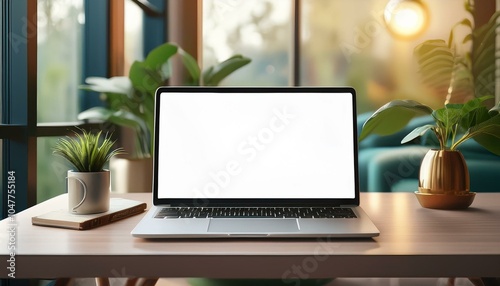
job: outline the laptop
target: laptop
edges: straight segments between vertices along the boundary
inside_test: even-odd
[[[161,87],[155,93],[155,113],[153,205],[131,233],[136,238],[165,238],[302,237],[371,237],[379,235],[379,231],[359,205],[355,89],[346,87],[338,88],[287,87],[279,88],[250,87],[228,88],[180,87]]]

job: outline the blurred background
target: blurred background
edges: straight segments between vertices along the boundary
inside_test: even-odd
[[[235,54],[242,54],[252,59],[251,64],[239,70],[226,79],[222,84],[228,86],[285,86],[290,85],[315,86],[352,86],[357,90],[358,102],[358,113],[373,111],[393,98],[415,99],[432,107],[442,106],[448,86],[430,87],[422,83],[417,72],[413,50],[421,42],[431,39],[442,39],[447,40],[454,25],[464,19],[472,19],[462,0],[421,1],[424,7],[408,8],[400,19],[392,18],[394,27],[388,27],[384,19],[384,13],[391,1],[385,0],[301,0],[299,11],[295,10],[296,1],[288,0],[198,0],[199,10],[193,13],[195,18],[182,20],[195,22],[199,31],[199,42],[196,56],[201,66],[210,66]],[[76,121],[77,113],[83,110],[81,97],[83,92],[77,88],[84,82],[85,70],[84,66],[85,42],[94,40],[85,36],[85,25],[89,24],[88,14],[92,6],[84,0],[38,0],[37,30],[38,34],[38,46],[37,121],[41,123]],[[142,1],[123,0],[123,71],[124,75],[134,60],[142,60],[150,49],[146,46],[148,38],[159,36],[145,27],[149,17],[137,3]],[[37,202],[64,192],[64,178],[54,179],[56,174],[68,168],[50,153],[57,137],[39,137],[37,145]],[[455,29],[457,38],[462,38],[471,30],[461,26]],[[471,48],[469,43],[455,47],[461,52]],[[293,68],[298,68],[298,77],[294,79]]]

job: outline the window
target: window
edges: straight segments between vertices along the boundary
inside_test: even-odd
[[[361,0],[357,1],[325,0],[268,1],[264,0],[237,1],[232,0],[204,0],[203,5],[203,65],[207,66],[236,53],[241,53],[253,59],[252,63],[228,78],[223,84],[230,85],[282,85],[293,84],[293,69],[299,68],[299,85],[310,86],[350,85],[355,87],[358,93],[358,112],[372,111],[392,99],[399,98],[416,99],[434,107],[441,106],[446,95],[442,90],[431,89],[421,84],[414,65],[413,48],[427,39],[448,39],[450,31],[455,24],[466,18],[471,18],[461,1],[448,0],[438,1],[424,1],[431,13],[427,30],[416,38],[409,40],[403,40],[390,35],[382,19],[383,11],[389,0]],[[298,11],[298,28],[292,26],[295,11]],[[293,37],[300,38],[299,46],[293,47]],[[292,55],[294,47],[298,54],[295,60]],[[467,32],[456,28],[455,33]],[[476,3],[477,7],[483,3]]]
[[[130,67],[135,60],[143,60],[144,56],[144,43],[142,39],[144,38],[144,14],[142,10],[135,4],[131,0],[127,0],[125,3],[125,8],[124,47],[124,73],[127,74]]]
[[[421,84],[414,65],[413,49],[420,43],[428,39],[448,39],[451,28],[463,19],[470,17],[463,7],[463,2],[451,0],[435,1],[424,1],[431,13],[428,28],[423,34],[412,40],[404,40],[396,38],[389,33],[383,21],[383,12],[388,0],[364,0],[352,1],[330,0],[303,0],[302,43],[302,60],[301,81],[303,85],[351,85],[356,88],[358,96],[358,112],[372,111],[389,101],[398,98],[414,99],[432,106],[442,106],[446,93],[430,89]]]
[[[0,124],[3,123],[3,97],[2,95],[0,98]],[[3,45],[0,44],[0,67],[3,67]],[[0,162],[3,162],[3,140],[0,139]],[[3,176],[4,172],[3,168],[3,164],[0,164],[0,181],[2,184],[2,189],[3,187],[3,181],[4,183]],[[0,21],[0,37],[1,35],[3,40],[3,34],[4,36],[3,29],[4,31],[3,25],[3,21]],[[0,91],[3,96],[3,77],[1,76],[0,76]],[[3,19],[4,14],[3,11],[3,5],[0,5],[0,15]],[[4,203],[3,196],[4,195],[0,196],[0,203],[3,207]],[[2,212],[1,206],[0,208],[0,212]]]
[[[2,44],[1,52],[2,70],[1,76],[2,122],[0,126],[0,138],[2,142],[2,190],[6,184],[3,172],[16,171],[16,201],[15,210],[19,211],[27,207],[28,202],[34,203],[34,197],[27,192],[29,179],[33,180],[33,174],[27,171],[27,167],[30,163],[28,159],[34,154],[33,142],[26,137],[34,130],[28,128],[29,124],[36,125],[36,111],[32,108],[37,104],[29,100],[28,94],[35,92],[36,79],[30,84],[29,79],[33,79],[34,74],[27,71],[34,66],[33,62],[29,63],[28,59],[36,59],[32,52],[34,46],[33,31],[28,19],[32,19],[33,13],[36,9],[32,4],[28,5],[25,1],[10,1],[1,1],[2,24],[1,28]],[[2,203],[2,218],[7,216],[6,208]],[[3,202],[6,202],[6,192],[2,191]]]
[[[79,95],[83,93],[78,91],[78,86],[82,83],[83,73],[83,48],[85,20],[84,0],[38,0],[37,20],[37,122],[50,124],[56,122],[68,122],[75,121],[80,108]],[[65,192],[65,171],[69,167],[59,158],[52,155],[52,149],[58,137],[42,137],[37,139],[37,203]]]
[[[123,0],[122,35],[124,54],[119,56],[110,46],[117,38],[107,27],[119,9],[109,9],[110,5],[121,1],[61,0],[5,0],[0,2],[0,32],[3,40],[0,45],[0,65],[1,113],[0,136],[2,148],[2,163],[0,178],[5,179],[4,171],[15,170],[17,174],[19,210],[64,190],[64,184],[48,180],[62,168],[50,150],[55,137],[65,135],[71,127],[82,123],[73,122],[78,111],[101,103],[98,94],[85,94],[76,87],[88,76],[111,76],[108,64],[122,61],[122,72],[126,71],[130,62],[142,56],[136,52],[142,50],[142,55],[166,40],[165,15],[177,21],[169,28],[183,30],[195,23],[202,22],[203,33],[192,32],[171,34],[169,40],[177,42],[207,66],[223,60],[233,54],[240,53],[252,58],[253,62],[229,77],[223,84],[228,85],[292,85],[297,69],[301,85],[353,85],[358,91],[359,112],[371,110],[395,97],[417,98],[431,105],[442,104],[440,94],[419,85],[412,68],[412,50],[417,43],[430,38],[446,39],[453,24],[468,16],[461,1],[450,0],[434,1],[424,0],[432,13],[428,31],[415,40],[405,41],[392,38],[379,22],[379,15],[388,0],[361,0],[353,1],[331,0],[251,0],[247,1],[227,0],[169,0],[170,9],[166,9],[166,0]],[[177,6],[196,7],[186,11],[187,17],[175,18]],[[66,49],[51,47],[49,42],[63,42]],[[59,190],[43,195],[44,190],[55,189],[50,183],[58,184]],[[136,22],[141,17],[140,24],[128,27],[123,23]],[[485,2],[476,2],[477,7],[483,6]],[[293,46],[297,39],[301,39],[300,44]],[[204,54],[194,52],[201,48]],[[59,56],[64,56],[64,63]]]
[[[81,83],[82,77],[82,62],[83,36],[85,20],[84,0],[38,0],[38,16],[37,33],[38,39],[37,62],[37,119],[38,123],[47,122],[63,122],[74,121],[79,110],[78,93],[78,87]]]
[[[234,76],[229,77],[224,81],[223,85],[246,85],[250,84],[261,86],[285,86],[290,84],[290,63],[292,36],[292,24],[290,20],[292,8],[292,1],[288,0],[279,1],[267,0],[237,1],[212,0],[203,2],[203,66],[207,67],[222,61],[235,54],[242,54],[252,59],[252,64],[236,72]]]
[[[2,182],[2,189],[3,187],[4,177],[4,173],[3,164],[0,164],[0,182]],[[0,139],[0,161],[3,162],[3,140]],[[0,196],[0,203],[3,207],[5,205],[4,202],[4,195]]]
[[[58,137],[68,134],[74,125],[82,125],[75,120],[78,112],[91,106],[102,104],[97,95],[84,92],[77,88],[88,74],[104,76],[107,74],[107,24],[106,19],[108,11],[106,1],[100,1],[91,5],[85,0],[37,0],[37,60],[36,71],[37,89],[36,93],[37,109],[37,138],[32,139],[36,148],[36,178],[36,202],[40,202],[65,192],[65,173],[69,166],[61,159],[52,155],[51,149]]]
[[[1,97],[0,110],[2,117],[0,127],[1,158],[0,177],[3,187],[5,183],[5,172],[12,170],[16,172],[16,210],[20,211],[29,206],[65,191],[65,174],[67,167],[60,158],[53,156],[51,149],[57,137],[66,135],[76,126],[87,128],[99,128],[101,126],[76,122],[76,116],[79,111],[101,103],[98,94],[85,94],[77,88],[87,76],[108,76],[108,57],[111,58],[109,47],[111,42],[115,41],[115,37],[108,37],[108,21],[117,10],[108,9],[111,1],[71,0],[5,0],[0,2],[0,32],[3,40],[0,45],[0,66],[2,70],[0,78]],[[144,44],[145,49],[165,41],[165,22],[161,11],[154,20],[144,16],[144,28],[155,33]],[[164,9],[164,0],[150,0],[149,7],[158,7]],[[2,208],[2,217],[7,217],[6,209]],[[7,194],[2,191],[2,202]],[[125,0],[129,2],[140,3],[137,1]]]
[[[4,66],[3,61],[3,45],[0,44],[0,67],[2,67]],[[0,124],[3,123],[3,107],[2,109],[3,104],[3,100],[0,100]],[[0,21],[0,37],[1,35],[3,40],[4,38],[3,39],[4,34],[3,32],[4,28],[3,25],[4,25],[3,21]],[[0,76],[0,92],[1,90],[3,95],[3,76]],[[0,5],[0,15],[3,19],[4,16],[3,7],[3,5]],[[1,152],[0,153],[0,162],[2,158]],[[0,181],[2,181],[1,178],[1,174],[0,177]],[[0,145],[1,147],[1,143]],[[0,170],[1,172],[1,168]]]

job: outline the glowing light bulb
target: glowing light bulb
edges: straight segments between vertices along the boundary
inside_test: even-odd
[[[426,5],[419,0],[390,0],[384,11],[384,19],[390,32],[397,37],[407,39],[413,38],[419,35],[427,28],[428,22],[428,11]]]

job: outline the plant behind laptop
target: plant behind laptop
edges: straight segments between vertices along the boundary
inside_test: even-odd
[[[216,86],[225,78],[238,69],[248,64],[251,60],[241,55],[236,55],[216,65],[210,67],[202,72],[194,58],[184,50],[172,43],[165,43],[152,50],[146,57],[144,61],[135,61],[130,68],[128,77],[123,76],[110,78],[90,77],[85,80],[87,84],[80,87],[84,89],[99,92],[107,103],[108,107],[94,107],[82,112],[78,116],[78,120],[100,120],[131,128],[136,132],[136,141],[135,158],[147,158],[151,156],[152,150],[152,139],[154,124],[154,94],[158,87],[165,85],[172,74],[171,67],[171,60],[174,56],[178,55],[191,78],[187,85],[196,86]]]

